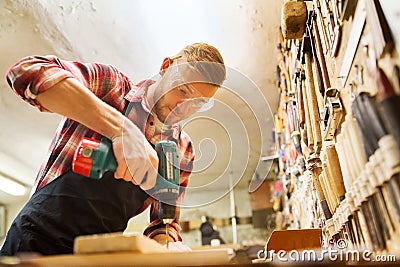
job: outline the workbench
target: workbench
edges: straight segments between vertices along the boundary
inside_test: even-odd
[[[109,253],[83,254],[75,255],[77,254],[49,256],[43,256],[28,258],[22,258],[18,265],[27,266],[81,266],[163,266],[204,266],[216,264],[219,265],[225,265],[229,264],[230,255],[228,249],[217,249],[215,250],[185,252],[141,253],[123,252]]]
[[[81,255],[65,255],[49,256],[23,257],[19,259],[10,260],[8,264],[0,264],[1,267],[6,266],[21,266],[26,267],[47,266],[56,267],[69,266],[133,266],[246,266],[250,267],[265,266],[318,266],[334,267],[347,266],[356,266],[383,267],[400,266],[395,262],[390,263],[374,262],[352,262],[350,263],[342,261],[306,262],[293,262],[261,261],[252,263],[239,263],[231,260],[231,256],[227,256],[227,249],[215,249],[215,250],[184,252],[154,253],[143,254],[131,253],[127,252],[121,253],[112,253]]]

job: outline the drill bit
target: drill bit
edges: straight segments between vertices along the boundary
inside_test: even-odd
[[[169,223],[166,223],[166,247],[168,250],[169,246]]]

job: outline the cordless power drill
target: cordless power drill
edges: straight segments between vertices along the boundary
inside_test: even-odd
[[[155,148],[159,159],[158,174],[155,187],[146,191],[150,195],[158,200],[158,216],[166,226],[166,234],[167,236],[166,243],[168,247],[168,226],[175,218],[176,207],[179,194],[180,173],[179,166],[179,156],[176,143],[172,141],[164,140],[156,143]],[[115,171],[117,167],[117,163],[112,148],[112,142],[103,136],[100,141],[95,139],[84,138],[79,145],[75,153],[72,164],[72,168],[73,172],[95,179],[101,179],[103,175],[106,171]]]

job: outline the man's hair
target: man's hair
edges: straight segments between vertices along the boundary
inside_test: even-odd
[[[193,66],[205,79],[209,83],[219,86],[221,86],[223,82],[226,78],[226,70],[223,59],[219,51],[215,47],[205,43],[194,43],[189,45],[182,49],[186,57],[187,62]]]

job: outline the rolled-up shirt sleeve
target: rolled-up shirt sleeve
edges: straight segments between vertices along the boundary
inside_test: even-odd
[[[6,78],[9,85],[15,92],[18,95],[25,101],[42,111],[44,110],[36,100],[37,95],[45,91],[61,81],[74,76],[71,72],[62,68],[60,63],[55,56],[30,56],[22,59],[15,63],[8,71],[6,75]]]
[[[75,78],[102,100],[119,110],[122,110],[124,103],[123,98],[133,86],[133,83],[113,66],[97,63],[84,63],[64,60],[52,55],[46,56],[31,56],[23,58],[14,64],[8,71],[6,75],[7,82],[17,95],[19,95],[23,100],[36,107],[41,111],[46,111],[36,99],[37,95],[44,92],[63,80],[69,78]]]

